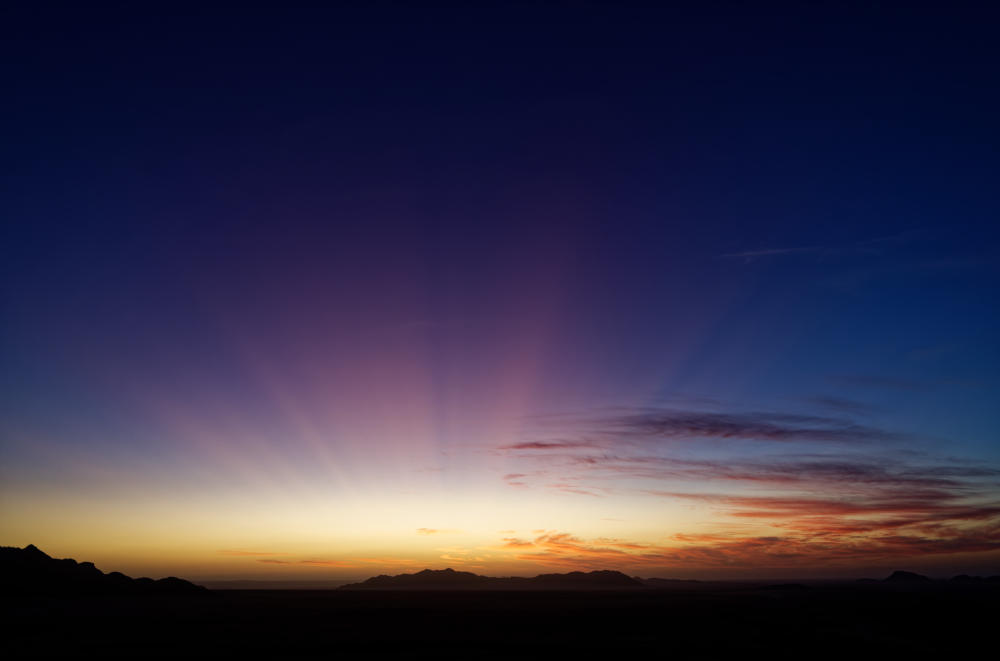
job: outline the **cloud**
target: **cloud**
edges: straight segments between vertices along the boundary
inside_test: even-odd
[[[678,440],[714,438],[785,442],[807,442],[811,441],[849,443],[896,440],[900,436],[891,432],[855,423],[845,419],[811,415],[754,412],[748,413],[729,413],[665,410],[642,410],[594,421],[594,425],[605,434],[652,439]]]
[[[623,477],[634,490],[636,480],[651,482],[695,482],[810,492],[820,488],[836,495],[842,492],[873,494],[887,491],[937,491],[936,497],[963,496],[984,488],[982,481],[1000,477],[1000,469],[955,459],[940,459],[913,453],[886,454],[887,443],[904,438],[901,434],[869,425],[858,424],[848,417],[779,413],[728,413],[663,409],[626,409],[594,416],[564,417],[564,424],[576,426],[586,441],[529,442],[499,448],[521,461],[544,465],[544,470],[507,473],[505,481],[523,488],[529,486],[525,478],[545,476],[546,481],[534,485],[589,495],[620,491]],[[713,440],[712,451],[725,448],[728,456],[707,458],[690,455],[700,449],[699,440]],[[763,457],[753,446],[756,441],[778,453]],[[817,448],[812,454],[801,451],[808,447]],[[739,456],[740,452],[753,452],[752,456]],[[651,484],[648,490],[665,490]]]
[[[934,534],[901,533],[891,530],[867,531],[862,535],[852,533],[837,537],[796,530],[776,535],[745,535],[730,533],[694,534],[675,534],[669,543],[651,544],[619,539],[599,538],[587,541],[564,531],[547,533],[532,540],[506,540],[499,550],[514,553],[517,559],[547,566],[570,569],[614,568],[626,571],[657,569],[764,568],[786,567],[851,566],[862,562],[957,553],[999,551],[1000,547],[1000,525],[992,523],[973,527],[943,527]]]
[[[422,535],[454,534],[458,534],[462,532],[461,530],[449,529],[420,528],[416,529],[417,534]]]
[[[531,548],[534,546],[533,542],[524,540],[517,538],[503,538],[502,540],[504,543],[502,548]]]
[[[821,407],[847,414],[869,414],[878,410],[878,408],[869,404],[849,399],[832,396],[817,396],[806,399],[808,402]]]
[[[499,450],[552,450],[575,449],[593,447],[593,443],[580,441],[530,441],[501,446]]]
[[[330,567],[355,568],[359,566],[356,563],[351,561],[323,559],[309,559],[305,560],[301,560],[298,564],[304,565]]]
[[[1000,469],[980,466],[935,466],[921,469],[920,473],[931,475],[950,477],[1000,477]]]
[[[679,480],[705,482],[726,482],[785,488],[829,489],[841,486],[870,491],[877,488],[932,489],[966,489],[972,487],[970,480],[1000,476],[1000,470],[984,467],[957,465],[912,465],[879,457],[804,456],[796,457],[787,455],[757,459],[734,458],[727,460],[710,459],[706,460],[674,457],[605,455],[576,458],[578,470],[592,478],[623,476],[656,480]]]
[[[809,246],[766,248],[722,254],[721,258],[742,258],[748,264],[758,258],[802,254],[815,254],[824,257],[878,257],[889,251],[898,251],[914,241],[931,238],[927,229],[915,229],[901,232],[896,234],[857,241],[849,243],[818,246]]]
[[[545,471],[510,473],[517,478],[545,474],[548,478],[535,486],[588,495],[625,493],[684,501],[713,511],[706,521],[717,530],[702,536],[681,530],[669,543],[603,538],[584,540],[565,532],[539,531],[533,540],[505,536],[502,548],[520,559],[563,568],[627,567],[818,566],[828,562],[1000,550],[1000,468],[911,452],[886,444],[903,436],[844,417],[779,413],[727,413],[665,409],[627,409],[586,417],[562,417],[563,424],[576,426],[585,442],[575,443],[564,434],[558,442],[523,443],[504,449],[518,461],[544,465]],[[710,456],[693,454],[703,447],[697,440],[712,440]],[[859,407],[836,400],[827,403],[842,410]],[[773,454],[760,455],[763,447]]]
[[[338,560],[301,560],[291,561],[266,558],[260,558],[257,562],[269,564],[288,565],[303,565],[333,567],[356,568],[359,566],[351,562]]]
[[[699,483],[698,492],[711,483],[720,500],[730,491],[752,489],[782,490],[782,497],[816,508],[821,504],[815,493],[821,490],[827,511],[835,500],[842,512],[849,507],[889,514],[919,500],[917,510],[932,500],[939,504],[972,503],[978,495],[996,499],[1000,469],[954,459],[944,460],[911,453],[886,454],[886,443],[903,437],[895,432],[856,423],[848,417],[778,413],[728,413],[666,409],[621,409],[592,416],[562,417],[563,424],[576,426],[585,441],[527,442],[500,448],[523,462],[543,463],[545,470],[507,473],[505,481],[520,488],[543,487],[573,494],[596,496],[618,493],[675,494],[685,491],[683,483]],[[753,442],[769,442],[765,447],[817,447],[816,453],[791,453],[787,450],[770,456],[739,456],[740,450],[751,451]],[[677,453],[698,448],[697,439],[728,444],[729,456],[705,458]],[[775,519],[780,513],[760,499],[757,517]],[[524,478],[545,476],[545,481],[528,482]],[[746,518],[756,516],[747,510],[738,515]]]
[[[230,556],[246,556],[250,557],[259,556],[275,556],[288,555],[285,553],[277,552],[261,551],[239,550],[219,550],[218,553]]]
[[[568,493],[599,497],[601,494],[595,492],[581,487],[575,484],[569,483],[554,483],[552,484],[546,485],[551,489]]]
[[[722,506],[731,516],[764,518],[775,520],[790,519],[822,520],[825,525],[829,523],[828,517],[847,517],[859,515],[882,517],[874,521],[873,526],[895,527],[933,521],[961,521],[983,519],[1000,516],[1000,503],[985,505],[963,503],[961,498],[943,491],[909,492],[904,491],[890,492],[873,496],[837,499],[757,496],[737,496],[721,494],[658,492],[653,491],[655,495],[671,498],[694,500]],[[903,518],[885,518],[903,514]]]
[[[771,528],[783,531],[782,539],[797,546],[801,555],[821,559],[824,552],[831,558],[842,557],[882,556],[982,551],[1000,548],[1000,505],[994,485],[970,481],[942,483],[931,477],[934,489],[906,482],[879,481],[864,483],[862,490],[851,484],[830,484],[821,489],[822,495],[769,496],[651,491],[652,495],[701,502],[716,508],[726,517],[755,520]],[[993,472],[973,468],[967,471],[972,477],[992,476]],[[947,471],[961,475],[961,470]]]
[[[584,450],[606,450],[628,443],[684,443],[702,440],[795,443],[870,444],[898,441],[905,437],[901,434],[855,421],[848,417],[774,412],[726,412],[656,408],[618,410],[612,413],[562,418],[561,423],[565,428],[558,439],[537,439],[499,446],[496,450],[504,452],[523,452],[542,451],[550,453]],[[827,404],[837,403],[846,408],[845,400],[828,400]]]

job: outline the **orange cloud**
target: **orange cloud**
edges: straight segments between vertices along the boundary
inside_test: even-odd
[[[314,559],[305,560],[299,561],[299,564],[305,565],[330,567],[355,568],[359,566],[355,562],[339,560]]]
[[[640,568],[738,568],[812,567],[945,554],[976,552],[1000,552],[1000,525],[991,523],[970,527],[960,527],[942,524],[911,533],[896,533],[893,527],[840,534],[825,532],[817,534],[805,529],[790,528],[780,535],[748,535],[737,533],[675,534],[669,544],[650,544],[612,538],[599,538],[588,541],[567,533],[546,532],[529,542],[515,538],[504,538],[499,550],[515,553],[516,559],[559,568],[585,569],[606,568],[625,570]]]
[[[516,538],[503,538],[504,545],[502,546],[505,548],[529,548],[535,546],[532,542],[523,540]]]

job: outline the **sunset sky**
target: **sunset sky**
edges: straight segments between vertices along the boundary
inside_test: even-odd
[[[725,4],[702,11],[604,8],[565,3],[470,10],[370,4],[363,10],[4,10],[0,16],[4,93],[0,194],[0,541],[129,573],[197,579],[351,580],[376,574],[449,567],[494,575],[601,569],[664,577],[854,576],[902,567],[933,575],[1000,572],[1000,199],[996,19],[983,9],[899,9],[873,2],[846,9]]]

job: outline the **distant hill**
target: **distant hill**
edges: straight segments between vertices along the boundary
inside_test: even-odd
[[[442,570],[426,569],[416,573],[391,576],[383,575],[370,578],[360,583],[341,586],[341,590],[566,590],[598,590],[643,589],[642,583],[620,572],[613,571],[572,572],[564,574],[543,574],[532,578],[520,577],[488,577],[449,568]]]
[[[205,588],[176,577],[169,577],[156,580],[145,578],[134,579],[119,572],[103,573],[90,562],[78,562],[72,559],[53,559],[32,544],[24,548],[10,547],[0,547],[0,588],[7,594],[82,594],[191,593],[208,592]]]
[[[911,572],[899,570],[897,570],[884,580],[885,582],[892,583],[905,584],[926,583],[932,580],[926,576]]]
[[[988,576],[989,577],[963,575],[954,576],[950,581],[957,584],[973,585],[986,584],[1000,584],[1000,575]]]

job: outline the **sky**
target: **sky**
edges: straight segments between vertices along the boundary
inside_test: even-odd
[[[901,568],[936,575],[1000,573],[1000,198],[997,193],[1000,99],[994,8],[956,5],[698,3],[657,8],[556,2],[468,6],[346,3],[334,8],[4,8],[0,20],[3,86],[0,195],[0,541],[133,574],[208,579],[347,581],[383,573],[450,567],[498,576],[611,568],[643,576],[718,578],[860,576]]]

